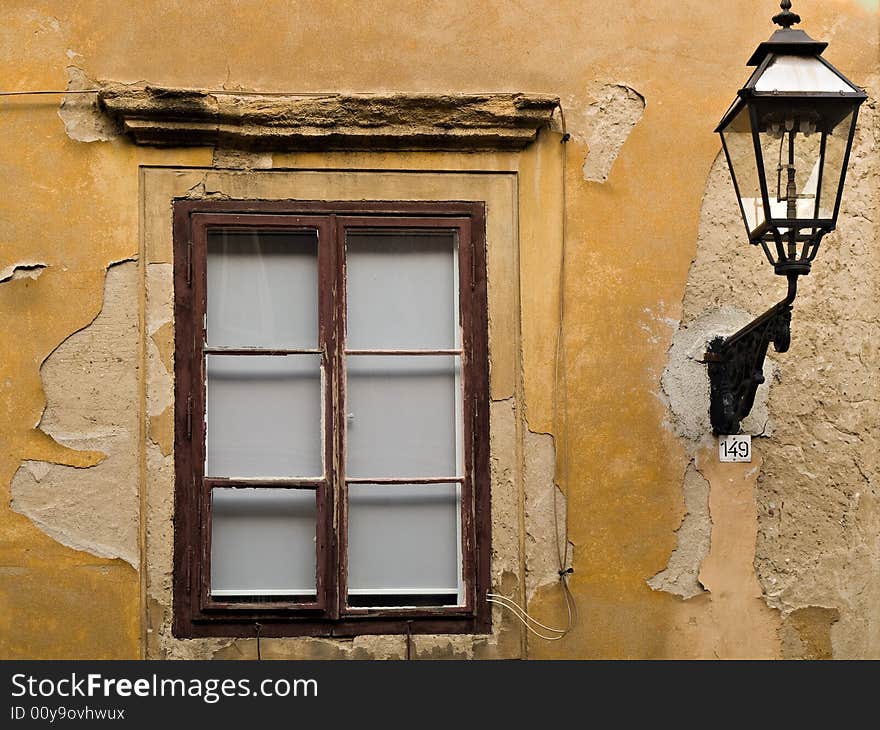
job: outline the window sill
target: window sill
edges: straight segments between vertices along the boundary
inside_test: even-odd
[[[273,619],[269,617],[236,621],[225,618],[213,621],[176,622],[172,633],[178,639],[209,638],[254,638],[258,632],[261,637],[282,638],[310,637],[321,638],[346,638],[364,635],[439,634],[490,634],[492,629],[489,611],[484,617],[440,615],[391,618],[353,617],[335,621],[316,620],[307,618],[297,619]]]

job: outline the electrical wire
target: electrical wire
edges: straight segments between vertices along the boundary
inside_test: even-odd
[[[547,636],[534,629],[522,619],[520,615],[505,603],[501,603],[492,599],[487,599],[487,603],[494,603],[509,609],[513,612],[515,617],[519,620],[528,631],[534,635],[546,641],[556,641],[564,638],[564,633],[556,636]]]
[[[333,97],[339,95],[332,92],[293,92],[214,89],[173,88],[173,91],[218,95],[243,96],[269,96],[292,97]],[[53,90],[32,90],[10,91],[6,90],[0,91],[0,96],[39,95],[92,94],[102,92],[103,88],[93,89]]]
[[[560,375],[560,369],[564,362],[565,352],[564,341],[566,254],[567,229],[566,225],[567,187],[567,152],[563,146],[562,161],[562,237],[559,276],[558,321],[554,370],[553,425],[562,445],[561,452],[562,459],[561,480],[567,489],[568,479],[567,420],[564,409],[562,423],[559,420],[560,402],[565,403],[567,396],[565,377]],[[557,497],[557,489],[553,488],[554,526],[558,563],[560,574],[567,569],[569,545],[568,534],[567,509],[563,535],[563,547],[560,551]],[[565,119],[564,110],[560,101],[559,108],[563,145],[570,139]]]
[[[338,92],[271,91],[242,90],[228,89],[209,89],[178,87],[171,87],[167,89],[151,84],[145,87],[132,87],[133,90],[139,90],[158,89],[184,93],[236,96],[264,96],[318,98],[328,98],[346,95]],[[41,95],[92,94],[106,90],[103,88],[94,88],[92,89],[68,89],[60,90],[56,89],[42,90],[0,90],[0,96]],[[347,95],[361,97],[385,96],[384,92],[371,92],[367,93],[352,93]],[[498,92],[482,91],[484,92],[465,92],[469,95],[476,96],[494,95]]]
[[[565,637],[574,627],[576,620],[576,605],[564,577],[561,577],[568,616],[567,625],[565,629],[559,629],[545,625],[533,617],[521,606],[511,599],[499,594],[487,593],[487,602],[496,604],[510,610],[523,626],[533,634],[547,641],[556,641]],[[556,635],[547,636],[536,629],[530,624],[534,624],[543,629]]]
[[[101,89],[85,89],[83,90],[36,90],[14,91],[0,91],[0,96],[42,95],[73,94],[98,93]]]
[[[516,613],[520,613],[526,621],[550,632],[562,634],[566,633],[566,629],[559,629],[548,626],[542,623],[533,617],[520,605],[511,599],[501,594],[486,593],[491,602],[499,603],[501,605],[510,604],[506,606]]]

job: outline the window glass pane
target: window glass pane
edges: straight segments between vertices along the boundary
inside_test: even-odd
[[[347,445],[347,475],[354,478],[459,476],[461,472],[460,360],[459,356],[349,356],[346,360],[347,376],[346,411]]]
[[[421,485],[349,485],[348,553],[349,565],[348,584],[351,606],[356,596],[366,594],[376,595],[376,599],[365,604],[379,605],[395,596],[445,596],[443,603],[458,602],[460,573],[458,484]]]
[[[314,596],[316,592],[316,493],[311,490],[265,488],[214,488],[212,492],[211,591],[213,596]]]
[[[207,452],[206,475],[219,477],[322,477],[322,379],[319,355],[261,356],[207,355]]]
[[[458,293],[457,248],[455,232],[426,232],[349,233],[346,240],[347,318],[347,349],[452,349],[458,347]]]
[[[211,347],[272,347],[282,349],[317,348],[318,337],[317,274],[317,232],[209,230],[207,266],[207,340]]]

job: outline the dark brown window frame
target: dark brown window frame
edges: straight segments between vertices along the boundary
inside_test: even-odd
[[[485,597],[490,588],[490,525],[488,311],[486,270],[485,203],[477,202],[208,201],[182,199],[173,201],[174,251],[175,369],[174,635],[180,638],[223,636],[343,636],[404,633],[490,633],[492,615]],[[341,462],[343,432],[336,423],[344,403],[343,348],[345,317],[344,243],[346,230],[396,227],[457,230],[459,241],[459,307],[463,337],[461,348],[462,365],[465,468],[462,483],[462,555],[466,605],[447,607],[365,609],[345,607],[346,544],[346,500],[338,498],[347,483]],[[293,480],[284,486],[317,490],[317,600],[310,604],[221,602],[209,595],[210,525],[210,489],[216,486],[259,486],[258,480],[221,480],[204,478],[205,431],[204,316],[206,309],[206,235],[210,226],[272,226],[318,230],[319,290],[331,292],[319,298],[319,350],[330,377],[326,377],[325,474],[321,480]]]

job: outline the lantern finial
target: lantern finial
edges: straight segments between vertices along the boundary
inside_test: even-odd
[[[774,16],[772,19],[774,23],[781,26],[788,30],[791,26],[801,22],[801,19],[799,15],[791,11],[791,4],[790,0],[783,0],[780,4],[782,12]]]

